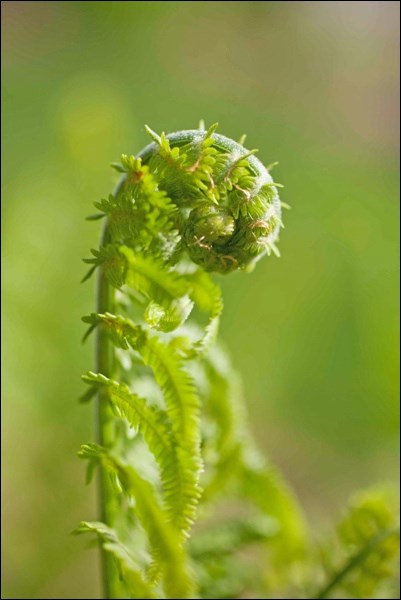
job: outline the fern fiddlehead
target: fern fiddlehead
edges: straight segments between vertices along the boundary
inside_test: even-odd
[[[82,399],[97,397],[98,443],[83,445],[79,455],[89,461],[89,475],[95,466],[100,466],[101,522],[83,522],[79,531],[95,532],[102,547],[105,597],[192,598],[203,592],[202,578],[211,566],[196,557],[196,546],[187,543],[197,516],[210,513],[217,501],[227,493],[242,497],[254,519],[267,518],[267,527],[237,526],[246,541],[267,541],[278,546],[284,540],[288,556],[302,553],[304,537],[303,519],[292,496],[274,470],[264,464],[253,447],[244,422],[244,408],[235,383],[236,375],[215,342],[222,305],[221,292],[209,272],[224,274],[237,270],[250,271],[263,255],[277,252],[276,244],[281,224],[281,205],[276,184],[253,151],[247,151],[242,145],[216,133],[216,125],[206,131],[202,128],[158,136],[148,128],[152,142],[136,156],[124,156],[114,167],[123,175],[115,193],[95,204],[99,212],[90,219],[105,218],[101,244],[86,261],[91,267],[86,279],[98,269],[98,310],[83,319],[91,331],[97,329],[97,372],[90,372],[82,378],[90,386]]]

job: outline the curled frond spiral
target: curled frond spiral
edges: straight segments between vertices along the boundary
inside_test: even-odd
[[[248,151],[240,144],[215,132],[216,124],[207,131],[187,130],[160,136],[148,128],[153,142],[141,151],[136,158],[124,156],[116,168],[125,174],[120,184],[117,196],[101,203],[99,208],[109,214],[112,237],[134,240],[136,244],[159,254],[161,258],[172,264],[184,252],[195,263],[202,266],[204,270],[228,273],[237,269],[250,269],[264,254],[277,253],[276,243],[281,225],[281,206],[277,187],[268,171],[255,156],[255,150]],[[153,235],[156,223],[158,236]]]

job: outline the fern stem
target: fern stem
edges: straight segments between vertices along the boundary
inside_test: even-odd
[[[107,395],[107,390],[100,385],[97,397],[95,420],[97,442],[107,448],[112,447],[114,439],[113,422],[113,413]],[[100,468],[98,494],[98,508],[100,520],[109,527],[113,527],[116,511],[116,500],[108,473]],[[112,346],[103,327],[98,327],[97,330],[95,355],[96,359],[96,371],[112,378],[114,367],[114,354]],[[101,573],[104,599],[118,598],[115,588],[118,582],[118,576],[112,555],[101,548]],[[98,313],[113,312],[114,290],[108,282],[103,269],[101,267],[98,274],[97,293],[97,309]],[[108,243],[109,235],[106,221],[102,236],[102,245]]]
[[[388,538],[396,534],[399,530],[395,528],[390,530],[386,530],[375,536],[364,546],[360,552],[350,557],[343,567],[342,567],[334,574],[330,580],[317,594],[312,597],[312,600],[322,600],[328,598],[329,594],[339,585],[340,585],[345,577],[354,569],[358,567],[361,563],[365,561],[372,551],[381,543]]]

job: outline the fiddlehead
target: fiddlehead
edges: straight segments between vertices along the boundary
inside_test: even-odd
[[[268,171],[254,155],[256,151],[246,151],[241,144],[215,133],[216,126],[212,126],[207,132],[196,130],[183,131],[166,136],[158,136],[149,130],[154,142],[139,154],[144,161],[150,157],[150,166],[159,182],[160,186],[186,215],[179,228],[183,247],[195,263],[200,265],[207,271],[227,273],[237,269],[248,269],[266,253],[277,252],[275,244],[281,224],[281,206],[277,189]]]
[[[253,536],[260,541],[269,538],[286,539],[295,556],[304,543],[302,519],[291,496],[272,471],[262,466],[243,427],[236,426],[232,368],[220,370],[215,359],[217,350],[213,350],[222,304],[220,289],[207,272],[229,273],[235,270],[249,271],[263,255],[278,252],[275,245],[281,225],[281,206],[276,185],[262,163],[242,145],[215,133],[216,125],[207,130],[191,130],[160,136],[147,129],[153,141],[136,156],[123,156],[120,163],[113,166],[123,175],[115,193],[95,204],[99,212],[89,219],[105,218],[102,243],[85,262],[92,265],[86,279],[98,268],[99,274],[98,311],[82,319],[90,325],[86,336],[97,328],[97,373],[89,372],[83,379],[90,386],[84,397],[85,401],[96,395],[99,426],[98,443],[83,446],[80,456],[89,460],[90,473],[97,464],[101,470],[102,523],[83,523],[81,531],[95,531],[102,545],[106,572],[105,594],[117,598],[122,586],[134,597],[150,597],[156,593],[175,598],[195,597],[196,581],[189,567],[190,548],[186,542],[201,505],[208,506],[216,491],[225,493],[224,475],[230,475],[255,512],[274,518],[277,526]],[[214,422],[215,437],[211,440],[203,426],[208,422]],[[193,314],[204,315],[203,325],[191,323]],[[255,527],[240,526],[238,532],[254,531]],[[143,536],[131,535],[139,528]]]

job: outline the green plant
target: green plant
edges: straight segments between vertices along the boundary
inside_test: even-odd
[[[399,523],[397,517],[397,498],[392,491],[379,488],[356,494],[352,497],[348,510],[338,524],[334,535],[320,547],[320,562],[324,569],[323,583],[313,598],[320,599],[332,597],[333,593],[342,593],[343,597],[360,598],[370,598],[378,591],[382,599],[386,593],[391,593],[391,584],[394,588],[394,597],[399,597],[395,575],[397,566],[395,562],[399,552]]]
[[[96,370],[82,377],[89,386],[82,401],[96,397],[97,442],[82,446],[79,456],[88,460],[88,480],[99,465],[100,522],[82,522],[78,532],[95,532],[102,548],[102,568],[105,597],[162,598],[236,598],[249,589],[260,594],[285,578],[285,585],[295,583],[300,564],[307,564],[308,541],[303,513],[281,477],[258,453],[249,435],[238,377],[216,337],[223,304],[219,287],[208,272],[226,274],[236,270],[250,271],[264,254],[277,253],[276,242],[281,225],[281,202],[269,171],[242,145],[215,133],[216,125],[205,131],[202,124],[199,129],[158,136],[148,128],[153,142],[136,156],[124,156],[114,167],[123,175],[115,193],[95,205],[99,212],[89,219],[105,219],[101,244],[86,261],[91,265],[86,280],[98,269],[98,310],[83,319],[89,326],[85,338],[96,328]],[[269,574],[251,566],[239,568],[242,548],[251,544],[259,549],[261,560],[269,560]],[[221,507],[229,495],[231,519],[222,518]]]

